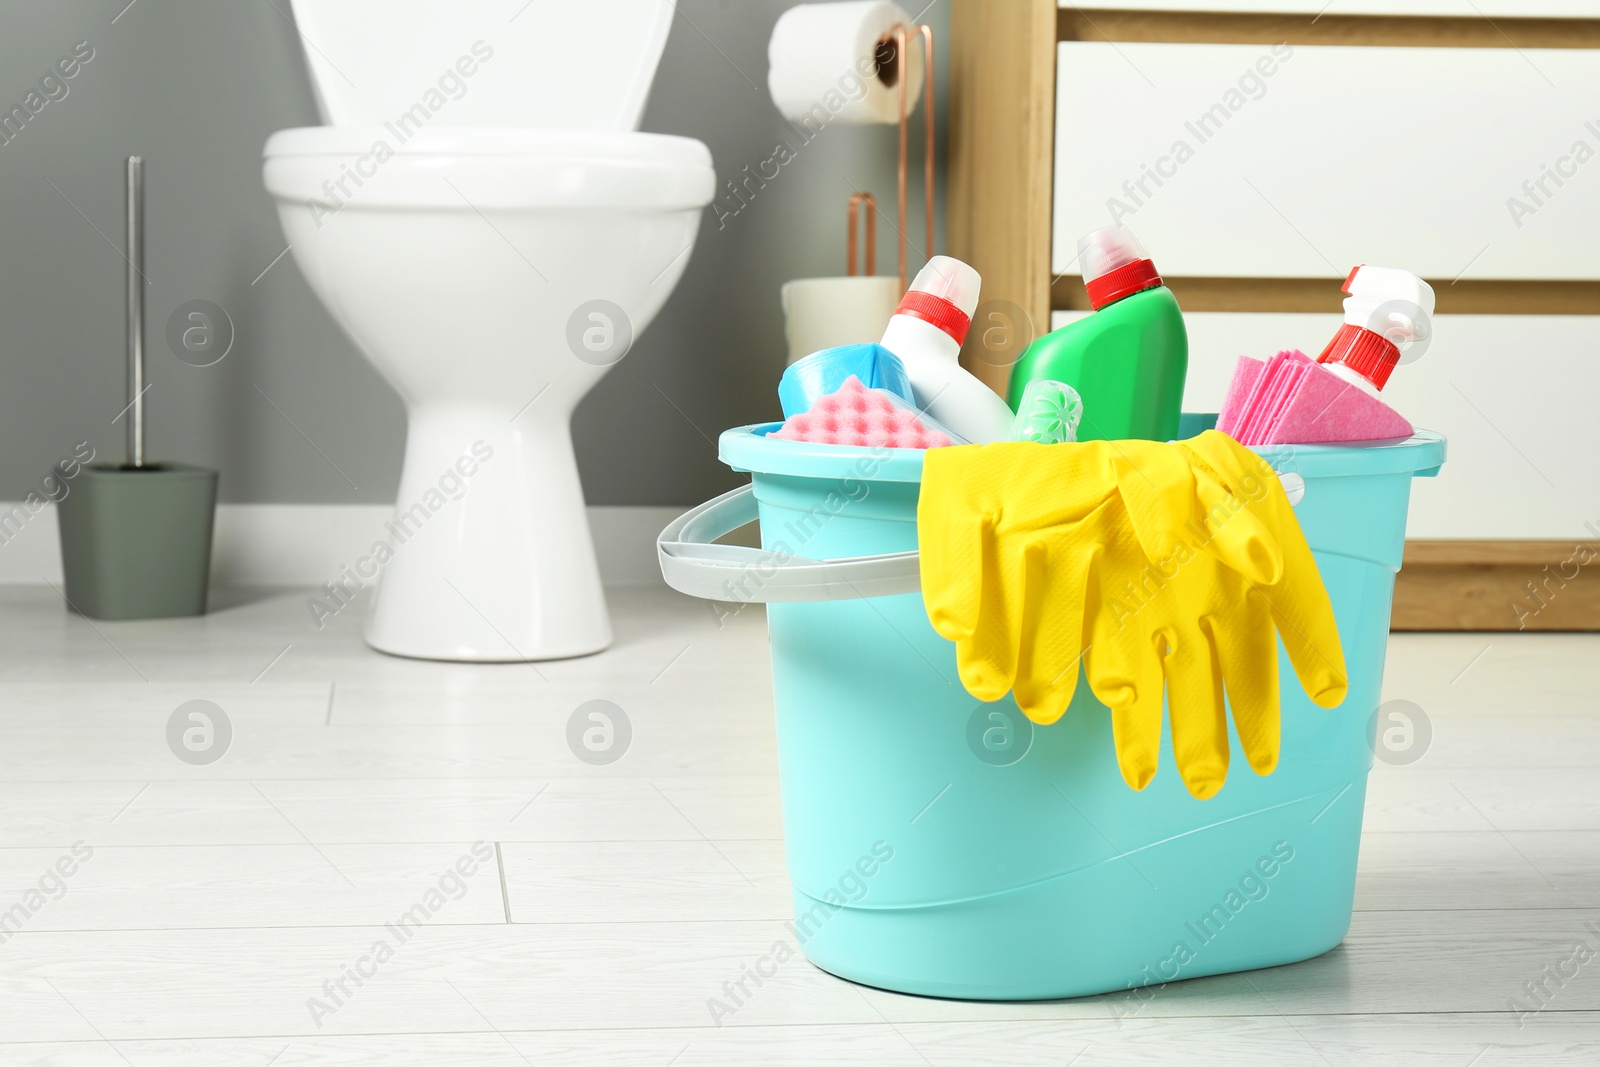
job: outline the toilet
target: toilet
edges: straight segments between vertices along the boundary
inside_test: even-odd
[[[367,643],[388,654],[442,660],[501,662],[577,657],[607,648],[611,633],[570,433],[571,412],[655,317],[685,269],[714,180],[709,151],[692,139],[636,132],[674,11],[668,0],[291,0],[324,126],[282,130],[265,144],[264,177],[296,264],[331,314],[404,402],[409,425],[394,518],[348,568],[363,586],[377,585],[364,627]]]

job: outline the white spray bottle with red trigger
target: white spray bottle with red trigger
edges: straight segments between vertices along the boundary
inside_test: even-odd
[[[1435,295],[1430,285],[1412,273],[1402,269],[1360,265],[1351,270],[1342,289],[1348,296],[1344,302],[1345,322],[1317,359],[1331,372],[1376,398],[1401,358],[1401,345],[1412,346],[1410,352],[1419,354],[1415,346],[1431,340]]]

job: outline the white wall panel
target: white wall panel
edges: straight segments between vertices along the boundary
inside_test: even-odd
[[[1600,278],[1600,51],[1302,46],[1277,59],[1262,45],[1064,43],[1059,46],[1053,270],[1072,272],[1077,236],[1110,221],[1110,197],[1118,197],[1161,270],[1174,276],[1342,276],[1358,261],[1404,266],[1431,278]],[[1541,180],[1546,165],[1567,171],[1563,187],[1546,177],[1544,195],[1523,185]],[[1168,171],[1160,186],[1146,177],[1143,194],[1136,186],[1148,165]],[[1514,220],[1508,201],[1514,195],[1532,211]],[[1209,126],[1197,123],[1216,106]]]
[[[1439,478],[1417,480],[1408,531],[1413,538],[1502,539],[1593,539],[1584,523],[1600,524],[1600,451],[1595,436],[1600,388],[1600,317],[1455,315],[1435,319],[1436,338],[1420,359],[1396,369],[1384,398],[1415,425],[1443,432],[1449,439],[1449,458]],[[1266,358],[1281,348],[1296,347],[1316,356],[1342,320],[1339,314],[1188,313],[1191,356],[1185,410],[1217,411],[1238,355]],[[1057,312],[1052,323],[1058,327],[1083,313]]]

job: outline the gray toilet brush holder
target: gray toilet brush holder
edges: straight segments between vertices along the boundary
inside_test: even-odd
[[[70,610],[96,619],[140,619],[200,615],[206,612],[214,512],[218,479],[217,471],[177,465],[151,465],[138,468],[86,466],[72,482],[70,491],[58,506],[66,601]]]
[[[146,463],[144,454],[143,251],[143,175],[140,157],[127,160],[128,317],[128,353],[127,460],[122,466],[84,466],[57,507],[67,607],[81,615],[106,620],[155,618],[200,615],[206,611],[218,474],[215,470],[169,463]]]

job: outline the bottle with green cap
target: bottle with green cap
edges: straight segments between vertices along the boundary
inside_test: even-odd
[[[1017,407],[1030,381],[1050,379],[1070,385],[1082,397],[1083,413],[1077,436],[1079,441],[1128,439],[1173,440],[1177,435],[1187,368],[1187,334],[1179,306],[1135,236],[1124,226],[1111,226],[1094,231],[1079,240],[1079,260],[1093,313],[1035,340],[1012,370],[1008,399]]]

